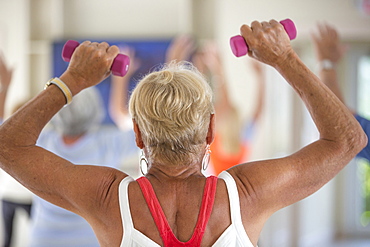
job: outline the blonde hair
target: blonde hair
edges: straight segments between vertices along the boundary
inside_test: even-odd
[[[138,83],[131,96],[129,104],[129,108],[131,116],[135,120],[139,127],[146,150],[146,154],[149,162],[169,163],[175,165],[183,164],[186,165],[201,160],[201,154],[204,153],[205,142],[210,122],[210,117],[214,112],[214,108],[212,102],[212,90],[203,76],[191,63],[185,62],[171,62],[159,70],[151,73],[146,76]]]

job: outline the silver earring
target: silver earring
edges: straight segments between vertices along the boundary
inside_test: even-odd
[[[146,158],[143,150],[141,150],[140,161],[139,160],[140,170],[142,174],[143,175],[145,176],[148,170],[148,162]],[[145,167],[143,170],[143,163],[145,163]]]
[[[210,155],[211,153],[210,146],[211,145],[207,144],[206,149],[206,151],[202,161],[202,169],[205,171],[208,167],[210,160]]]

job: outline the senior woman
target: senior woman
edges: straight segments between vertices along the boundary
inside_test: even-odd
[[[263,225],[274,212],[306,197],[316,191],[331,179],[366,145],[367,139],[358,123],[344,105],[335,96],[300,60],[290,45],[289,39],[282,26],[275,19],[268,22],[253,22],[251,26],[243,25],[240,31],[251,49],[248,55],[276,68],[304,101],[313,118],[320,133],[320,139],[285,158],[248,163],[233,167],[216,178],[202,176],[202,163],[205,164],[209,153],[207,148],[214,138],[214,116],[211,91],[203,77],[193,68],[183,64],[171,65],[160,71],[151,73],[142,80],[132,94],[130,108],[132,114],[137,146],[142,149],[146,157],[141,161],[148,164],[148,171],[145,177],[135,181],[120,171],[106,167],[75,165],[34,145],[43,127],[66,103],[70,96],[53,84],[33,99],[0,127],[0,167],[13,176],[36,194],[53,203],[84,217],[92,226],[101,246],[256,246]],[[114,57],[118,54],[118,48],[104,43],[93,43],[85,41],[77,48],[67,69],[60,78],[75,96],[84,89],[100,82],[107,76]]]

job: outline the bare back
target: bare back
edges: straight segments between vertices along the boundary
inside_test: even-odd
[[[149,178],[158,199],[169,224],[174,234],[180,241],[185,242],[189,240],[193,233],[198,217],[202,200],[204,187],[206,181],[205,177],[195,176],[184,180],[175,180],[163,182],[153,178]],[[226,229],[231,224],[229,208],[229,203],[226,186],[223,180],[218,179],[215,200],[211,215],[202,242],[202,246],[211,246]],[[160,245],[162,245],[162,241],[152,216],[137,182],[130,182],[129,189],[129,199],[131,214],[133,219],[134,227],[148,237]]]

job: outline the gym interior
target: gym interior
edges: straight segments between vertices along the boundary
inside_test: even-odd
[[[255,74],[250,65],[250,58],[246,57],[237,58],[232,54],[229,44],[230,37],[238,34],[242,24],[249,24],[255,20],[262,21],[292,19],[297,27],[297,37],[291,43],[301,58],[314,73],[318,70],[311,38],[318,23],[328,23],[337,29],[343,42],[346,46],[346,52],[338,67],[340,84],[347,106],[370,118],[370,0],[320,0],[304,1],[282,0],[275,1],[267,0],[254,1],[250,0],[142,0],[138,1],[118,0],[0,0],[0,48],[10,65],[15,68],[12,85],[10,89],[6,109],[8,116],[14,105],[36,95],[55,72],[55,46],[70,39],[79,40],[121,40],[129,42],[167,42],[176,36],[182,34],[191,34],[200,44],[208,40],[213,40],[219,45],[229,87],[230,97],[244,118],[250,117],[257,97],[256,93]],[[316,246],[331,247],[349,246],[356,247],[370,246],[370,171],[369,166],[353,161],[333,180],[311,196],[276,213],[265,225],[259,243],[259,247],[312,247]],[[266,98],[260,124],[256,130],[252,147],[251,160],[282,157],[296,151],[317,138],[318,133],[307,111],[298,97],[280,75],[271,68],[266,67]],[[15,234],[15,247],[27,246],[28,220],[22,212],[17,215],[17,228]],[[0,243],[2,239],[2,227],[0,223]]]

